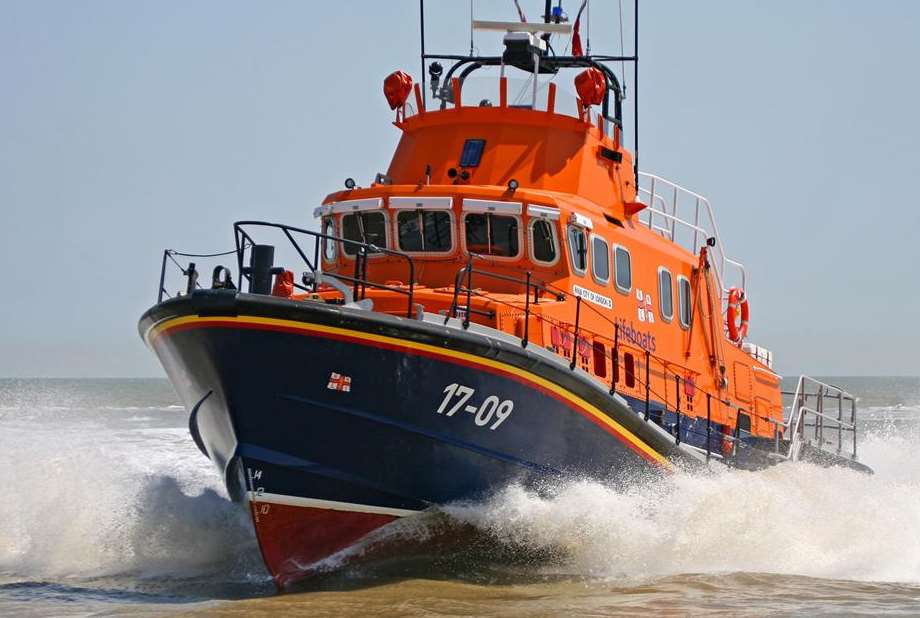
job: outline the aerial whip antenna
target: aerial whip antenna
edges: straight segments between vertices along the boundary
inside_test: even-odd
[[[590,0],[588,0],[587,6],[586,23],[587,21],[586,27],[587,33],[586,31],[587,39],[587,55],[591,55],[590,32],[590,27],[591,23],[590,14]]]
[[[581,41],[580,32],[580,22],[582,14],[588,4],[588,0],[583,0],[583,1],[577,13],[573,27],[573,31],[571,43],[572,55],[575,56],[583,56],[584,52]],[[589,51],[590,49],[590,43],[589,45]]]
[[[473,0],[470,0],[470,52],[471,58],[474,54],[473,26],[474,19],[473,6]]]
[[[625,56],[624,47],[623,18],[623,13],[622,0],[619,0],[619,24],[621,57]],[[623,84],[623,91],[624,99],[626,96],[625,62],[621,60],[621,80]]]
[[[521,8],[518,0],[513,0],[521,22],[526,23],[527,21],[526,17],[524,13]]]

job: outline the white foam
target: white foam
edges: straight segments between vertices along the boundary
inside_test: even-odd
[[[759,472],[727,471],[709,476],[681,474],[619,492],[595,482],[573,482],[557,488],[546,498],[518,487],[509,487],[484,504],[455,505],[445,509],[451,516],[482,529],[499,540],[533,549],[561,549],[566,558],[561,567],[574,574],[614,578],[658,576],[685,573],[766,572],[876,581],[920,581],[920,467],[907,437],[871,436],[863,447],[864,461],[877,467],[876,477],[842,469],[826,469],[804,464],[788,464]]]
[[[574,575],[613,578],[738,571],[757,571],[864,580],[920,582],[920,463],[915,454],[920,423],[879,422],[859,447],[863,460],[877,470],[875,477],[844,470],[790,464],[757,473],[730,471],[709,476],[681,474],[621,491],[589,481],[568,483],[542,496],[515,486],[507,488],[485,503],[452,505],[443,509],[453,518],[472,525],[504,543],[542,550],[562,549],[566,560],[552,567]],[[71,414],[49,421],[18,413],[5,420],[0,435],[0,466],[4,475],[0,515],[0,574],[34,578],[95,577],[122,574],[143,577],[192,577],[219,573],[220,579],[265,577],[247,512],[229,502],[211,463],[201,456],[184,427],[109,426],[98,413]],[[368,540],[423,541],[441,520],[423,517],[402,520]]]
[[[89,422],[85,427],[42,427],[32,423],[0,434],[0,469],[4,469],[4,498],[0,503],[0,573],[31,578],[96,577],[124,574],[141,577],[192,577],[219,572],[228,579],[253,573],[264,577],[247,512],[227,499],[210,462],[201,456],[183,429],[109,431]]]

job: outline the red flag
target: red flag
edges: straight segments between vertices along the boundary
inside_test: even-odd
[[[583,56],[584,52],[581,41],[580,32],[580,19],[588,0],[583,0],[576,17],[573,28],[572,41],[571,47],[572,47],[572,56]]]

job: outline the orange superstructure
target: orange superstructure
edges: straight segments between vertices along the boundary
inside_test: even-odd
[[[411,116],[404,107],[395,124],[403,133],[388,170],[372,186],[331,193],[318,211],[325,233],[410,253],[415,263],[414,299],[428,312],[457,313],[453,287],[472,258],[473,273],[469,320],[522,338],[527,303],[529,341],[567,357],[614,391],[637,400],[654,399],[690,418],[709,418],[730,435],[740,427],[755,436],[773,438],[783,413],[778,374],[728,338],[723,310],[725,296],[718,273],[711,267],[703,230],[693,230],[698,250],[692,253],[660,228],[641,218],[647,206],[640,198],[631,155],[620,142],[618,128],[580,100],[578,117],[555,112],[556,85],[548,87],[544,109],[510,107],[505,78],[500,78],[496,104],[465,105],[461,86],[453,81],[453,104],[437,111],[420,108]],[[371,254],[367,260],[367,277],[405,285],[405,264],[397,257]],[[356,257],[340,246],[324,251],[324,270],[351,274]],[[379,310],[403,313],[405,299],[389,291],[367,290]],[[439,225],[443,240],[434,249],[411,245],[418,227]],[[471,141],[482,151],[475,165],[463,165],[462,158]],[[525,292],[525,275],[542,288],[528,304]],[[488,234],[503,235],[490,248]]]

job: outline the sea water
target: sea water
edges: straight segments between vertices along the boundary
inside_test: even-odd
[[[296,593],[277,596],[261,561],[246,509],[229,501],[216,472],[195,447],[187,432],[187,415],[166,380],[0,380],[0,615],[233,615],[286,614],[315,615],[629,615],[637,613],[743,615],[920,613],[920,464],[914,452],[920,441],[920,378],[832,378],[833,382],[860,396],[860,459],[877,470],[873,477],[848,470],[787,464],[760,472],[727,471],[694,475],[680,474],[618,491],[597,482],[572,481],[537,494],[512,485],[483,502],[448,505],[439,512],[402,520],[376,542],[392,546],[387,558],[340,569],[306,583]],[[412,557],[398,558],[403,545]]]

